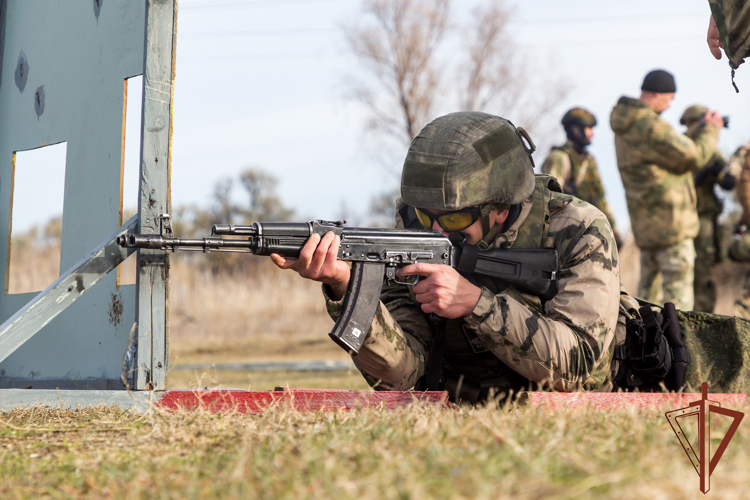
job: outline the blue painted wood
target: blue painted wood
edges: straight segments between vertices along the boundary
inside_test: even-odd
[[[99,4],[97,13],[93,1],[0,0],[0,201],[0,283],[5,283],[10,227],[12,153],[67,141],[61,269],[71,268],[118,228],[120,219],[120,183],[124,80],[144,72],[145,0],[108,0]],[[130,329],[135,319],[135,286],[116,286],[115,272],[101,279],[96,288],[82,296],[0,363],[0,380],[5,379],[118,379],[123,354],[127,348]],[[7,295],[0,293],[0,322],[5,322],[34,296],[29,294]],[[15,79],[20,58],[27,64],[23,81]],[[44,103],[39,102],[37,89],[43,89]],[[112,316],[113,307],[119,314]]]
[[[137,216],[134,216],[122,227],[117,230],[79,262],[66,271],[56,281],[30,301],[0,326],[0,362],[6,359],[63,311],[80,298],[130,255],[135,249],[121,247],[116,242],[116,237],[129,233],[135,233],[137,226]],[[121,316],[122,311],[116,312],[113,307],[110,311],[112,315]],[[64,338],[56,338],[56,345],[66,342]]]

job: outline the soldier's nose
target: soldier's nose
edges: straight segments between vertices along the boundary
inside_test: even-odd
[[[442,226],[441,227],[437,221],[438,220],[433,220],[432,229],[438,231],[445,236],[448,236],[448,234],[444,229]]]

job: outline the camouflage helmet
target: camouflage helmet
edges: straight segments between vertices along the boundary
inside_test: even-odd
[[[401,185],[401,198],[405,204],[421,208],[440,210],[454,210],[483,205],[512,205],[520,203],[530,196],[534,188],[534,166],[531,155],[536,148],[528,135],[522,128],[517,128],[508,120],[482,112],[469,111],[449,114],[438,118],[426,125],[410,145],[402,172]]]
[[[680,125],[690,125],[691,123],[699,121],[708,111],[708,108],[702,105],[694,105],[687,108],[680,119]]]
[[[565,113],[560,123],[565,127],[575,124],[584,127],[593,127],[597,125],[597,121],[594,115],[588,111],[579,107],[571,109]]]

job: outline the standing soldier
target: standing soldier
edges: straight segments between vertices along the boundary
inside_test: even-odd
[[[750,154],[750,144],[746,144],[738,149],[730,159],[729,163],[734,167],[739,167],[741,171],[739,181],[737,185],[737,198],[743,210],[742,216],[735,232],[735,238],[730,247],[729,256],[734,260],[740,262],[750,262],[750,232],[747,228],[750,224]],[[750,320],[750,274],[747,275],[742,292],[734,304],[733,315]]]
[[[694,311],[713,312],[716,301],[716,286],[713,274],[715,265],[721,262],[723,255],[721,250],[722,232],[718,220],[724,205],[714,192],[714,186],[718,184],[722,189],[731,190],[736,186],[739,175],[739,165],[735,162],[727,162],[718,151],[704,168],[694,174],[694,180],[697,197],[697,209],[699,220],[699,232],[694,241],[696,254],[694,287],[695,297]],[[680,120],[680,124],[687,126],[686,136],[693,140],[696,140],[704,125],[703,119],[709,109],[701,105],[693,105],[686,110]]]
[[[663,280],[662,289],[664,302],[673,302],[679,310],[693,309],[694,296],[693,287],[695,252],[693,240],[698,234],[699,224],[695,201],[696,196],[692,173],[706,166],[716,153],[719,131],[723,124],[721,115],[709,111],[704,118],[705,124],[693,140],[677,132],[665,121],[660,118],[660,113],[668,109],[676,89],[674,77],[664,70],[656,70],[647,74],[642,85],[640,98],[621,97],[611,113],[610,123],[614,132],[617,160],[624,187],[635,240],[641,251],[641,276],[638,293],[645,300],[654,300],[652,285],[661,273]]]
[[[613,230],[618,249],[621,245],[621,239],[616,229],[615,222],[605,196],[605,191],[601,181],[596,161],[587,149],[594,134],[593,128],[597,123],[595,116],[584,108],[574,108],[565,113],[561,122],[566,132],[567,142],[562,146],[553,148],[542,167],[543,173],[554,176],[563,188],[564,192],[574,196],[595,206],[607,217]]]

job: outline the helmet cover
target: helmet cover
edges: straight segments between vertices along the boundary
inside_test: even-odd
[[[522,128],[517,128],[508,120],[482,112],[468,111],[449,114],[436,119],[424,127],[410,145],[402,172],[401,187],[402,202],[415,207],[438,210],[456,210],[491,203],[497,205],[512,205],[520,203],[530,196],[534,188],[534,166],[531,155],[536,148],[528,135]]]

